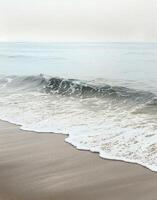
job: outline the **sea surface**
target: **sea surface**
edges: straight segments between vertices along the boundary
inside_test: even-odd
[[[20,125],[22,129],[40,132],[46,132],[67,134],[66,142],[68,142],[80,149],[89,150],[93,152],[98,152],[102,158],[121,160],[142,165],[154,171],[157,171],[157,43],[0,43],[0,119],[16,124]]]

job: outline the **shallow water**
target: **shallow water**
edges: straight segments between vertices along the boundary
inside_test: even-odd
[[[3,74],[0,78],[0,118],[13,123],[21,125],[23,129],[41,132],[53,132],[67,134],[70,136],[65,140],[80,149],[85,149],[100,153],[101,157],[139,163],[157,172],[157,82],[156,78],[157,72],[156,64],[157,52],[157,44],[142,44],[98,43],[53,43],[49,44],[21,43],[1,43],[0,50],[0,73]]]

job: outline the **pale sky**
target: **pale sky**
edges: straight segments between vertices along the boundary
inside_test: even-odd
[[[0,41],[102,41],[117,42],[122,41],[157,42],[157,0],[0,0]]]

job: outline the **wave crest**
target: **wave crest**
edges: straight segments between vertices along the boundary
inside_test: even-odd
[[[146,102],[156,96],[153,93],[145,91],[141,91],[127,88],[128,87],[112,86],[107,84],[99,85],[94,85],[87,83],[89,82],[84,82],[79,80],[73,79],[66,79],[54,77],[49,79],[47,84],[45,88],[46,92],[49,92],[55,94],[59,94],[68,96],[87,97],[108,97],[120,99],[126,99],[135,100],[139,102]]]

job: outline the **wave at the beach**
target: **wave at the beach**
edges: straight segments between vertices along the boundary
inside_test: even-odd
[[[99,152],[100,156],[104,158],[115,159],[138,163],[143,165],[157,172],[157,122],[157,99],[156,94],[148,91],[132,89],[124,86],[115,86],[105,83],[105,81],[101,84],[96,81],[92,81],[72,79],[67,79],[56,77],[43,76],[42,74],[38,76],[0,76],[0,119],[21,125],[22,129],[40,132],[53,132],[66,134],[70,135],[65,140],[80,149],[84,149],[96,152]]]

